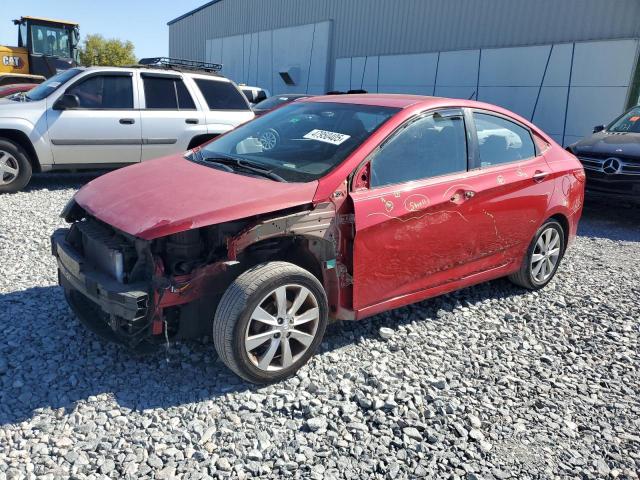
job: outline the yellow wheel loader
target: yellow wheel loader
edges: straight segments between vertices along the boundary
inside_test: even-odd
[[[36,17],[25,16],[13,21],[18,27],[18,47],[0,45],[0,85],[19,83],[39,83],[61,71],[78,65],[79,57],[78,51],[79,37],[79,27],[77,23]]]

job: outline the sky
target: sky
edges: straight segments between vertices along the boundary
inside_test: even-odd
[[[24,16],[37,16],[79,22],[81,38],[88,34],[100,34],[107,38],[117,38],[123,40],[131,40],[135,46],[135,53],[138,58],[168,55],[168,31],[167,22],[187,12],[204,4],[208,0],[83,0],[25,0],[11,1],[7,0],[2,2],[3,6],[0,10],[0,45],[17,46],[17,26],[13,25],[12,20]]]

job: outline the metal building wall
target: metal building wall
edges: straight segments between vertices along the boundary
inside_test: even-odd
[[[331,58],[404,53],[447,51],[482,48],[545,44],[590,40],[640,37],[640,1],[635,0],[327,0],[217,0],[204,8],[169,23],[169,51],[171,56],[196,59],[205,59],[205,40],[214,38],[329,20],[334,20]]]

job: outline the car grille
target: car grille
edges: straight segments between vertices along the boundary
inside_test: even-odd
[[[126,283],[127,275],[136,258],[136,251],[134,245],[107,225],[92,219],[73,224],[80,232],[83,255],[88,265],[107,274],[122,283]]]
[[[624,158],[608,156],[603,158],[597,158],[593,156],[578,156],[579,159],[586,170],[596,171],[600,173],[616,175],[640,175],[640,162]],[[608,172],[604,170],[605,162],[610,158],[615,158],[620,164],[620,169],[616,172]]]

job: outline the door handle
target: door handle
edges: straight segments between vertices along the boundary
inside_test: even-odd
[[[198,124],[199,122],[199,120],[195,118],[189,118],[185,120],[185,123],[190,124]]]
[[[548,176],[549,172],[538,170],[536,170],[532,178],[536,182],[540,182],[542,181]]]
[[[131,125],[135,123],[135,120],[132,118],[123,118],[119,120],[119,123],[122,124]]]

